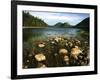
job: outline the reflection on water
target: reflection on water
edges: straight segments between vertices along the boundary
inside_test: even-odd
[[[36,34],[36,33],[41,34],[47,37],[52,36],[72,36],[70,37],[76,36],[78,30],[79,31],[81,29],[71,28],[46,28],[44,29],[32,29],[33,33]]]

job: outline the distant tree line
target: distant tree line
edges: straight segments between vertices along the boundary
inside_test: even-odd
[[[69,27],[73,27],[67,22],[63,23],[59,22],[55,24],[54,27],[58,27],[59,28],[63,27],[64,28]]]
[[[47,27],[48,25],[41,19],[37,17],[32,16],[30,13],[26,12],[23,11],[23,26],[26,27]]]

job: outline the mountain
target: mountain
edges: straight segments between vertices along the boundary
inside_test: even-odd
[[[41,19],[37,17],[35,17],[28,13],[23,12],[23,26],[26,27],[47,27],[49,25]]]
[[[72,26],[68,23],[66,23],[68,22],[64,23],[59,22],[55,24],[54,27],[61,28],[71,27]]]
[[[56,27],[61,27],[62,25],[62,23],[60,22],[58,23],[57,23],[53,26]]]
[[[23,26],[26,27],[48,27],[61,28],[65,28],[69,27],[74,28],[85,28],[89,29],[89,25],[90,19],[89,17],[78,23],[77,25],[73,26],[71,25],[67,22],[61,23],[63,22],[59,22],[54,25],[49,25],[43,20],[38,17],[36,17],[27,12],[24,12],[23,10]]]
[[[89,17],[85,19],[76,25],[75,27],[82,28],[89,28],[90,17],[89,19]]]

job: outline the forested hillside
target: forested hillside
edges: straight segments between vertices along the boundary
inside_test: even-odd
[[[35,17],[28,13],[23,12],[23,26],[26,27],[47,27],[48,25],[41,19],[37,17]]]

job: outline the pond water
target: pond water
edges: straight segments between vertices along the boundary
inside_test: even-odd
[[[88,65],[89,63],[89,57],[88,59],[89,51],[89,40],[90,39],[86,38],[86,31],[84,32],[85,34],[83,34],[83,30],[82,29],[74,28],[24,28],[23,31],[23,41],[24,39],[23,44],[23,67],[25,70],[27,65],[27,68],[36,68],[43,67],[42,65],[45,65],[47,67],[56,67],[73,66],[79,66]],[[82,50],[84,55],[79,54],[81,55],[80,56],[76,58],[71,55],[72,51],[73,46],[76,51],[78,47],[78,51]],[[41,64],[40,66],[40,62],[36,59],[35,55],[40,54],[41,52],[44,56],[45,54],[46,60],[42,62],[41,60]],[[60,50],[64,50],[62,51],[66,52],[66,50],[69,55],[68,58],[70,60],[66,61],[66,59],[61,56],[60,51]],[[62,37],[58,37],[59,38],[61,39],[59,40],[57,40],[57,38],[57,36],[61,36]],[[67,56],[67,54],[63,54],[66,56]],[[81,36],[83,38],[81,39],[80,40]],[[82,32],[80,33],[80,30]],[[80,38],[79,36],[81,34]],[[84,37],[85,40],[83,40]],[[70,37],[72,38],[67,38]],[[83,37],[82,35],[84,35]],[[75,50],[74,52],[76,52]],[[27,61],[28,59],[28,63]],[[76,49],[75,47],[76,46]]]
[[[62,36],[73,37],[77,36],[77,32],[81,31],[79,30],[81,29],[73,28],[34,28],[36,29],[32,29],[32,33],[35,34],[40,34],[42,36],[49,37],[52,36],[50,37],[55,36]]]

